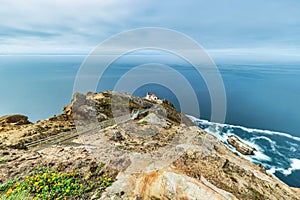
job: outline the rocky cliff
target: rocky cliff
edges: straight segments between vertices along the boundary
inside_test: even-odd
[[[45,166],[49,168],[64,172],[80,171],[90,182],[85,182],[90,189],[75,197],[69,194],[68,198],[83,199],[295,199],[299,199],[300,194],[298,189],[290,187],[271,175],[267,174],[263,168],[255,165],[235,154],[224,144],[216,138],[197,127],[186,117],[175,109],[171,103],[165,100],[157,102],[143,99],[126,93],[106,91],[101,93],[75,94],[71,103],[64,107],[62,114],[34,123],[29,122],[27,116],[17,115],[6,116],[0,118],[0,157],[0,184],[4,184],[11,179],[25,180],[28,175],[40,166]],[[109,175],[112,181],[104,186],[100,180]],[[96,170],[99,163],[105,163],[105,167],[100,170]],[[31,197],[38,194],[32,192]],[[3,188],[3,193],[8,192]]]

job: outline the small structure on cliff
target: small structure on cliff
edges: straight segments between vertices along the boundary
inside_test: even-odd
[[[147,92],[145,98],[145,99],[154,101],[158,100],[158,96],[157,98],[156,94],[150,94],[150,92]]]

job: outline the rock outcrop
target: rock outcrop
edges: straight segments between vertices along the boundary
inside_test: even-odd
[[[25,148],[24,144],[28,143],[51,136],[66,132],[71,131],[75,129],[75,127],[72,121],[67,120],[67,116],[63,114],[51,117],[45,120],[41,120],[33,124],[32,122],[26,121],[29,117],[18,115],[15,119],[15,114],[13,120],[10,116],[8,119],[5,115],[3,118],[6,123],[2,123],[0,127],[0,146],[24,149]]]
[[[230,135],[227,140],[229,144],[236,148],[237,151],[245,155],[254,155],[254,151],[256,151],[256,149],[252,147],[241,141],[238,137],[234,135]]]
[[[9,125],[20,125],[31,124],[31,123],[28,119],[28,117],[23,115],[17,114],[13,115],[8,115],[0,117],[0,123],[2,126]]]
[[[121,173],[117,176],[118,181],[110,188],[104,193],[100,199],[111,199],[112,194],[122,194],[122,190],[124,195],[120,195],[117,199],[221,199],[223,200],[230,199],[234,200],[237,199],[235,196],[223,190],[218,188],[211,184],[203,177],[199,180],[196,179],[175,171],[172,169],[167,169],[163,170],[153,171],[146,173],[136,175],[138,176],[133,176],[125,177],[127,176]],[[131,190],[131,194],[135,198],[129,198],[127,190]],[[122,181],[130,181],[130,185],[124,182]],[[113,195],[114,199],[117,196]]]

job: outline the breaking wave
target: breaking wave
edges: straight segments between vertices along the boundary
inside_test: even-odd
[[[256,164],[262,164],[266,168],[267,172],[273,174],[288,184],[293,186],[300,187],[300,181],[296,183],[288,178],[293,176],[293,180],[300,180],[300,177],[295,178],[295,176],[300,175],[300,153],[299,149],[300,145],[300,137],[293,136],[289,134],[274,131],[249,128],[241,126],[226,124],[222,124],[196,118],[192,116],[188,116],[191,120],[201,128],[208,132],[216,137],[224,143],[229,146],[229,148],[236,152],[241,156],[247,159]],[[243,155],[236,151],[227,141],[228,135],[234,135],[238,137],[245,143],[255,148],[258,151],[255,151],[254,155]],[[298,171],[298,173],[294,172]]]

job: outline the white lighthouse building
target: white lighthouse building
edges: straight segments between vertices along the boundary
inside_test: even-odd
[[[157,98],[156,94],[150,94],[150,92],[147,92],[146,95],[145,99],[154,101],[158,100],[158,96]]]

